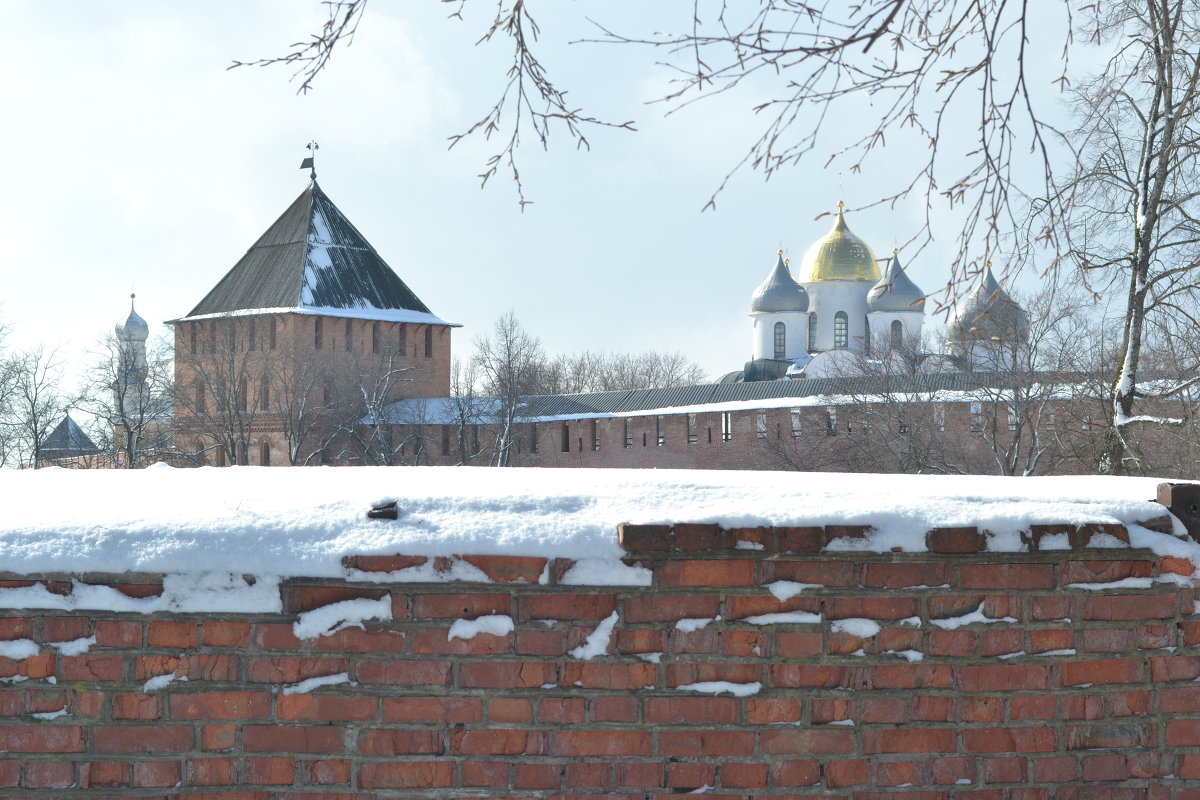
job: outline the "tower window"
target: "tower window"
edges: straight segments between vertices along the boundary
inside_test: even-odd
[[[538,445],[537,424],[532,422],[531,427],[531,436],[530,453],[538,453]]]
[[[270,397],[269,380],[266,376],[261,381],[260,385],[259,402],[259,408],[264,411],[268,409]]]
[[[273,316],[269,321],[269,346],[271,350],[275,350],[277,346],[277,321]]]
[[[598,420],[594,419],[591,422],[591,428],[592,450],[595,451],[600,451],[600,441],[598,425]]]
[[[190,354],[197,354],[198,327],[194,324],[189,326],[190,336],[190,349],[189,347]]]
[[[371,332],[372,346],[372,354],[379,354],[381,350],[380,322],[372,322]]]
[[[836,435],[838,431],[837,428],[837,413],[835,408],[830,407],[826,409],[827,421],[827,435]]]
[[[901,347],[903,336],[903,328],[902,323],[898,320],[892,320],[890,327],[890,345],[893,350],[897,350]]]
[[[767,424],[766,411],[761,410],[756,412],[756,437],[759,439],[765,439],[767,435]]]
[[[344,345],[345,350],[349,352],[353,350],[353,321],[350,319],[346,319],[344,326],[344,336],[345,340]]]
[[[630,449],[633,445],[632,418],[626,417],[624,421],[624,436],[625,442],[624,446]]]
[[[238,390],[238,397],[237,401],[239,410],[243,412],[248,411],[248,379],[242,376],[239,381]]]
[[[697,414],[687,414],[687,440],[689,444],[694,444],[698,442],[697,423]]]
[[[195,405],[197,413],[201,414],[205,413],[207,409],[206,402],[206,393],[203,385],[198,382],[195,386]]]
[[[428,358],[432,357],[433,353],[433,331],[432,326],[427,325],[425,328],[424,344],[425,350],[425,357]]]
[[[721,431],[722,441],[727,442],[731,441],[732,437],[732,418],[730,412],[723,412],[721,415]]]
[[[323,343],[323,320],[318,316],[314,321],[314,348],[318,350],[322,349]]]
[[[248,336],[247,351],[255,351],[257,348],[256,322],[253,317],[248,320]]]
[[[786,356],[786,325],[782,322],[776,322],[774,325],[774,359],[784,359]]]
[[[848,349],[848,318],[845,312],[840,311],[835,314],[834,321],[834,349]]]
[[[818,322],[816,312],[810,312],[808,320],[808,350],[812,351],[816,349],[817,344]]]
[[[407,329],[405,323],[399,323],[398,342],[398,349],[402,357],[407,355]]]
[[[266,440],[260,441],[260,450],[259,457],[261,466],[270,466],[270,443]]]
[[[656,444],[661,447],[665,445],[665,435],[663,417],[660,415],[656,417]]]
[[[561,452],[570,452],[570,436],[569,423],[563,421],[561,432]]]
[[[791,425],[791,433],[793,437],[799,437],[801,434],[801,411],[798,409],[792,409],[790,413]]]

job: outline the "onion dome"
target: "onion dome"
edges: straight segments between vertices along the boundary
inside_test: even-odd
[[[868,312],[906,312],[911,311],[924,312],[925,296],[916,284],[909,279],[898,258],[898,251],[893,250],[893,255],[881,279],[870,290],[867,295]]]
[[[780,249],[776,265],[763,283],[757,288],[752,296],[751,313],[806,312],[809,306],[809,299],[806,290],[792,278],[791,274]]]
[[[980,340],[1003,341],[1024,339],[1029,325],[1027,313],[1000,287],[992,272],[990,262],[988,262],[980,285],[967,296],[958,306],[948,325],[951,336],[961,341]]]
[[[149,332],[148,326],[144,319],[139,316],[134,309],[133,304],[134,294],[131,294],[131,312],[123,325],[119,324],[116,327],[116,332],[118,336],[130,341],[144,341],[148,338]]]
[[[804,255],[798,275],[798,281],[802,283],[842,280],[851,281],[879,281],[880,273],[873,254],[868,245],[848,229],[843,214],[843,203],[839,200],[837,216],[832,230],[825,236],[814,243]]]

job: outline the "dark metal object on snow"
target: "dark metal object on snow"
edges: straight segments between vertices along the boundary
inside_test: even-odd
[[[374,507],[367,512],[367,517],[373,519],[385,519],[394,520],[398,519],[398,505],[396,501],[391,501]]]

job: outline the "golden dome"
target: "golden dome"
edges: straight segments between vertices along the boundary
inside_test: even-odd
[[[847,228],[842,209],[843,205],[839,200],[837,217],[833,227],[828,234],[814,243],[806,252],[795,279],[800,283],[841,280],[877,282],[881,276],[874,256],[868,245]]]

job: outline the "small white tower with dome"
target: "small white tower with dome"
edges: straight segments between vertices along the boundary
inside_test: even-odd
[[[868,347],[872,349],[874,357],[884,357],[887,351],[898,350],[906,345],[919,346],[922,332],[926,297],[919,287],[907,276],[898,256],[898,250],[894,249],[892,257],[881,278],[867,293],[867,320],[869,331]]]
[[[948,340],[947,347],[949,353],[960,358],[967,369],[1009,369],[1028,359],[1028,336],[1029,320],[1026,311],[1006,293],[994,276],[991,263],[987,261],[978,286],[957,305],[947,325]]]
[[[118,361],[117,377],[112,387],[114,394],[114,409],[119,409],[127,417],[135,416],[144,407],[148,390],[147,379],[146,341],[149,334],[149,328],[145,320],[138,315],[134,307],[135,294],[130,293],[131,303],[130,312],[124,323],[118,323],[115,327]]]
[[[756,289],[752,297],[750,315],[753,319],[753,359],[793,360],[807,357],[807,347],[809,298],[805,288],[793,280],[782,250],[778,250],[776,263],[764,282]]]

